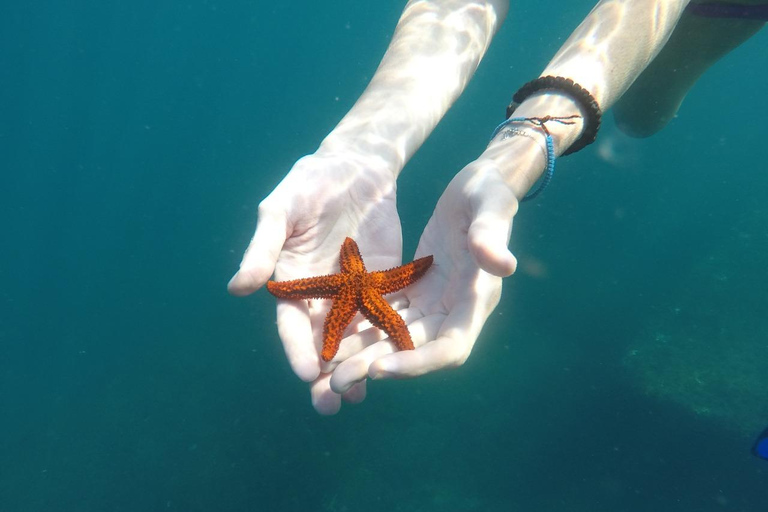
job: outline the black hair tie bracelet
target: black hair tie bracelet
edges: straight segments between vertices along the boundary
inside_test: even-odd
[[[602,112],[595,98],[585,89],[570,79],[558,76],[544,76],[531,81],[523,85],[513,96],[513,102],[506,108],[506,117],[511,118],[514,111],[523,101],[536,92],[550,90],[564,93],[578,102],[586,113],[584,120],[584,128],[581,135],[562,155],[572,154],[582,149],[595,141],[601,122]]]

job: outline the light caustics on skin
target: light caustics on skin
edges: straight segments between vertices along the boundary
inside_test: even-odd
[[[372,155],[385,159],[396,175],[428,136],[451,105],[461,93],[474,73],[506,11],[506,2],[474,1],[434,2],[419,0],[409,3],[400,20],[390,45],[370,83],[359,100],[322,144],[321,149],[348,148],[359,154]]]
[[[683,1],[660,2],[656,0],[613,0],[599,4],[566,42],[547,67],[543,74],[569,77],[591,92],[603,110],[608,109],[626,90],[638,74],[653,60],[669,37],[680,17],[687,2]],[[652,7],[653,15],[646,15]],[[616,69],[622,69],[621,74],[616,74]]]

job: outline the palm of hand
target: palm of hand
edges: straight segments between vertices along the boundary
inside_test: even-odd
[[[367,262],[373,269],[399,265],[401,241],[400,224],[396,209],[394,175],[386,169],[374,169],[370,162],[358,161],[348,155],[311,155],[298,161],[288,175],[260,205],[257,230],[243,264],[256,258],[262,262],[262,267],[255,267],[260,274],[256,281],[260,287],[274,271],[275,280],[282,281],[338,272],[339,250],[345,237],[355,237],[367,257]],[[327,301],[282,301],[278,303],[278,331],[293,370],[306,382],[317,379],[321,371],[319,348],[322,343],[322,326],[329,306]]]
[[[506,246],[517,201],[494,168],[484,169],[471,164],[455,177],[441,198],[423,234],[415,257],[433,254],[435,263],[423,279],[405,290],[399,308],[407,323],[417,350],[394,353],[389,343],[377,343],[376,333],[363,333],[350,337],[345,352],[347,359],[335,369],[331,382],[332,390],[343,393],[366,378],[410,377],[461,364],[466,360],[483,325],[499,301],[501,290],[501,276],[514,272],[515,261]]]

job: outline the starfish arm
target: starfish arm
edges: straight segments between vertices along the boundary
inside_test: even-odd
[[[355,299],[355,290],[351,287],[343,287],[336,296],[331,308],[325,319],[323,331],[323,345],[321,353],[323,361],[331,361],[338,351],[343,335],[345,329],[351,322],[357,312],[357,305]]]
[[[362,273],[366,272],[365,266],[357,243],[351,238],[347,237],[343,243],[340,250],[340,267],[342,273]]]
[[[331,298],[337,294],[344,283],[344,277],[338,274],[330,275],[278,282],[269,280],[267,283],[267,288],[270,293],[278,298],[289,299],[310,299]]]
[[[402,318],[387,302],[381,295],[399,290],[413,283],[423,276],[432,264],[433,256],[424,257],[402,266],[383,271],[367,272],[357,244],[350,238],[346,238],[340,250],[340,262],[341,272],[336,274],[279,282],[269,280],[266,287],[271,294],[279,298],[296,300],[319,299],[332,299],[332,305],[325,319],[323,331],[323,343],[321,354],[323,360],[331,361],[338,351],[345,330],[359,310],[376,327],[385,331],[395,346],[400,350],[407,350],[415,348],[408,329]]]
[[[406,287],[412,284],[422,277],[430,267],[434,258],[430,255],[413,261],[407,264],[387,270],[374,272],[370,273],[370,278],[378,291],[382,294],[388,294]]]
[[[400,315],[392,308],[382,296],[378,290],[369,287],[362,290],[362,302],[360,309],[362,313],[373,325],[386,332],[390,339],[399,350],[412,350],[414,347],[410,334],[404,321]]]

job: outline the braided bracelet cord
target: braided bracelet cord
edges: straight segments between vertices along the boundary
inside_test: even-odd
[[[584,88],[571,79],[558,76],[544,76],[531,81],[523,85],[513,96],[513,100],[506,110],[506,117],[510,118],[515,110],[523,101],[536,92],[545,91],[555,91],[563,93],[569,96],[577,102],[587,114],[584,120],[584,128],[580,137],[567,149],[562,154],[563,156],[574,153],[594,142],[601,124],[602,112],[595,98]]]
[[[532,191],[529,191],[521,200],[521,202],[535,198],[546,188],[554,176],[555,162],[556,158],[552,136],[546,126],[546,122],[557,122],[563,124],[574,124],[573,120],[582,117],[579,115],[570,115],[572,116],[556,117],[549,116],[543,117],[521,117],[509,118],[496,127],[491,136],[492,141],[502,129],[515,122],[528,122],[540,128],[544,133],[546,145],[546,171],[543,177],[539,181],[539,186]]]

